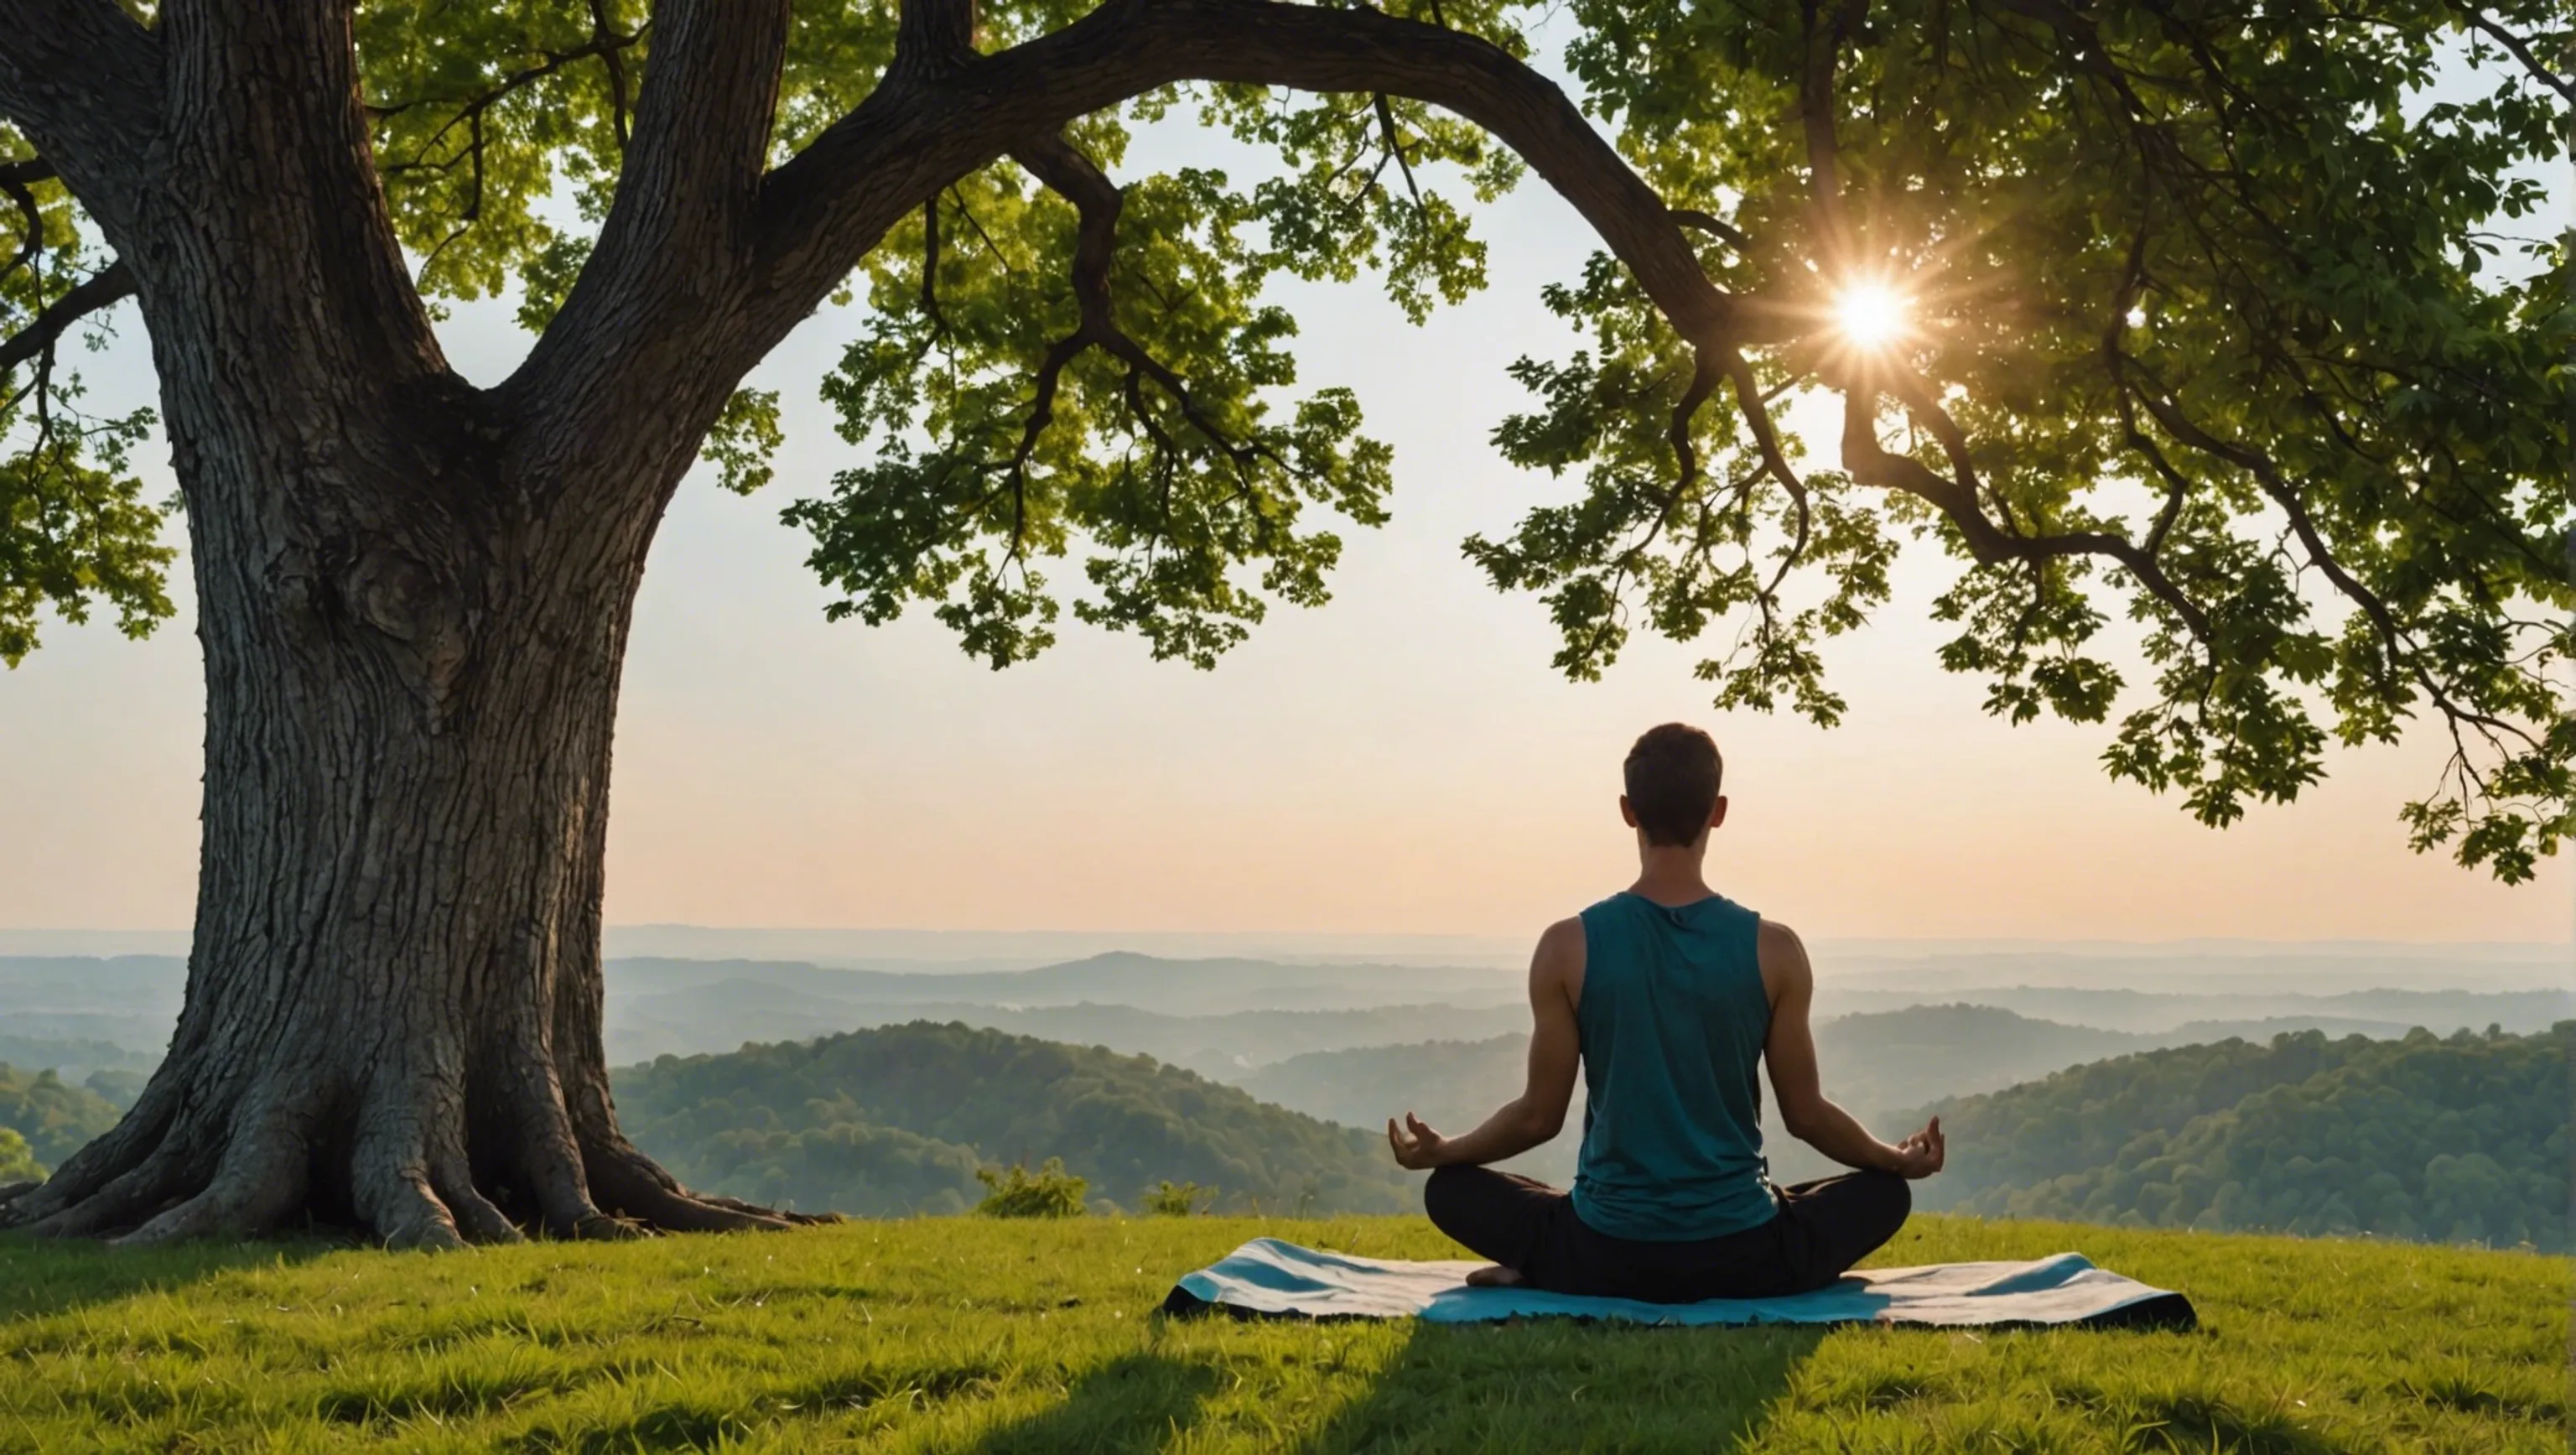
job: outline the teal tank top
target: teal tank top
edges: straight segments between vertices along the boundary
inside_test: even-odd
[[[1587,956],[1577,1012],[1587,1102],[1572,1205],[1583,1222],[1599,1233],[1632,1240],[1670,1242],[1718,1237],[1767,1223],[1779,1209],[1761,1146],[1757,1070],[1771,1015],[1757,960],[1758,915],[1720,896],[1673,909],[1624,891],[1581,912]]]

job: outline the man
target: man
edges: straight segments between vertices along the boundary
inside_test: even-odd
[[[1711,737],[1696,728],[1670,723],[1644,733],[1626,757],[1621,813],[1636,832],[1642,871],[1633,887],[1547,929],[1533,957],[1529,986],[1534,1019],[1525,1092],[1466,1135],[1445,1138],[1410,1112],[1387,1128],[1399,1164],[1433,1171],[1424,1195],[1429,1216],[1445,1233],[1493,1263],[1468,1282],[1671,1302],[1784,1294],[1825,1287],[1893,1235],[1910,1211],[1909,1180],[1938,1172],[1946,1151],[1938,1118],[1894,1146],[1881,1141],[1822,1094],[1809,1022],[1813,974],[1796,934],[1712,892],[1702,873],[1710,833],[1725,821],[1721,758]],[[1781,1189],[1770,1182],[1761,1148],[1756,1060],[1765,1060],[1782,1118],[1790,1133],[1856,1172]],[[1576,1179],[1571,1194],[1487,1167],[1554,1138],[1564,1121],[1579,1061],[1588,1098]]]

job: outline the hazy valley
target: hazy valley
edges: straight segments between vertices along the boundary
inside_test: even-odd
[[[1362,1212],[1414,1203],[1419,1184],[1386,1164],[1370,1129],[1402,1110],[1461,1131],[1520,1089],[1528,1023],[1519,973],[1499,967],[1107,953],[1040,966],[633,957],[610,960],[607,1038],[633,1135],[691,1182],[734,1195],[877,1215],[971,1206],[977,1167],[1060,1155],[1105,1201],[1127,1207],[1159,1180],[1199,1182],[1231,1207]],[[1829,1094],[1890,1136],[1937,1108],[1961,1131],[1957,1169],[1924,1193],[1928,1205],[2137,1221],[2563,1242],[2564,1140],[2533,1107],[2564,1106],[2565,1035],[2540,1035],[2576,1013],[2543,954],[2371,952],[1934,953],[1822,959],[1816,1036]],[[185,962],[174,956],[0,957],[0,1120],[50,1164],[108,1125],[139,1089],[178,1010]],[[2319,1117],[2400,1160],[2391,1167],[2266,1165],[2248,1127]],[[1507,1166],[1558,1181],[1570,1177],[1583,1111],[1579,1092],[1564,1134]],[[1788,1182],[1836,1170],[1772,1126],[1773,1175]],[[2053,1142],[2031,1130],[2070,1118],[2127,1134]],[[2451,1106],[2466,1076],[2495,1107]],[[2143,1120],[2125,1110],[2149,1088],[2163,1112]],[[2482,1219],[2458,1211],[2473,1194],[2499,1211]]]

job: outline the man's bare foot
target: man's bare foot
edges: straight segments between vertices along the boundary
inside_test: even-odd
[[[1497,1265],[1491,1265],[1471,1271],[1464,1280],[1469,1287],[1508,1287],[1517,1285],[1522,1282],[1522,1277],[1517,1270]]]

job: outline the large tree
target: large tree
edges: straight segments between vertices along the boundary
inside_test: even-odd
[[[1727,643],[1701,668],[1719,703],[1837,717],[1818,649],[1877,608],[1905,543],[1955,558],[1944,665],[1988,679],[1994,713],[2111,724],[2105,764],[2220,824],[2317,781],[2330,742],[2392,740],[2418,723],[2446,750],[2404,818],[2414,843],[2518,880],[2568,835],[2575,733],[2549,672],[2566,655],[2570,307],[2567,239],[2523,238],[2566,151],[2570,21],[2562,0],[1399,0],[1385,8],[1216,0],[574,0],[483,6],[402,0],[0,0],[1,655],[29,651],[40,616],[111,609],[132,633],[164,616],[162,523],[127,464],[153,419],[84,414],[68,350],[129,297],[150,340],[187,533],[208,687],[202,873],[185,1010],[167,1060],[126,1120],[0,1214],[46,1232],[160,1239],[333,1218],[402,1244],[776,1224],[763,1210],[686,1192],[619,1134],[602,1060],[599,911],[611,728],[630,613],[658,518],[698,459],[736,490],[766,480],[777,402],[740,381],[818,307],[855,309],[857,341],[824,381],[854,463],[787,511],[846,613],[877,623],[924,603],[997,667],[1045,648],[1059,609],[1206,666],[1276,602],[1321,602],[1342,523],[1380,521],[1392,465],[1345,391],[1293,392],[1292,321],[1264,282],[1373,275],[1414,316],[1483,282],[1473,209],[1534,171],[1584,218],[1606,252],[1545,295],[1587,346],[1510,367],[1534,402],[1494,433],[1508,459],[1572,478],[1566,500],[1465,551],[1498,587],[1538,592],[1564,634],[1559,669],[1595,676],[1635,629]],[[434,328],[444,301],[514,293],[534,345],[495,388],[453,373]],[[1253,150],[1256,181],[1193,168],[1116,182],[1134,126],[1195,117]],[[1840,418],[1809,443],[1774,418]],[[1577,95],[1532,67],[1544,42]]]

